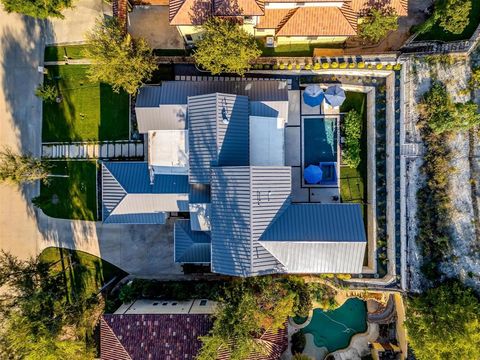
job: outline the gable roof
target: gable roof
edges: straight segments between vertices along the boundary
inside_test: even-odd
[[[169,19],[170,25],[200,25],[204,23],[212,14],[212,0],[169,0]]]
[[[213,323],[209,315],[203,314],[177,314],[173,315],[157,314],[140,315],[130,314],[104,314],[101,320],[100,331],[100,359],[105,360],[148,360],[152,359],[173,360],[183,359],[188,360],[194,360],[201,346],[199,337],[207,335]]]
[[[349,36],[357,34],[357,16],[346,2],[341,8],[337,7],[299,7],[288,13],[286,17],[278,25],[276,32],[276,36]]]
[[[213,11],[214,15],[219,16],[248,16],[263,15],[264,11],[264,2],[261,0],[213,0]]]
[[[180,263],[210,263],[211,258],[210,254],[211,240],[208,233],[201,231],[192,231],[191,228],[190,220],[176,220],[174,226],[174,246],[175,252],[174,261]]]
[[[210,167],[220,165],[248,165],[249,154],[248,152],[249,144],[248,97],[242,96],[227,94],[215,93],[188,97],[189,145],[190,152],[189,161],[189,179],[190,183],[210,184]]]
[[[184,175],[154,175],[152,184],[150,180],[150,174],[147,163],[141,162],[102,162],[102,218],[104,223],[165,224],[167,216],[166,212],[175,211],[188,211],[188,196],[189,190],[188,177]]]
[[[258,239],[267,227],[288,205],[290,199],[291,183],[291,167],[239,167],[230,167],[212,168],[211,185],[212,208],[211,209],[212,271],[224,274],[238,276],[249,276],[283,271],[283,266],[267,251],[259,244]]]

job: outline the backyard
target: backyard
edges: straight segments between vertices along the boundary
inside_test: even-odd
[[[479,25],[480,23],[480,1],[476,0],[472,0],[472,6],[469,17],[469,24],[462,33],[458,34],[454,34],[446,31],[436,23],[430,29],[423,33],[420,33],[415,39],[416,41],[435,40],[442,41],[446,42],[451,41],[468,40],[473,34]]]
[[[53,161],[52,175],[62,175],[50,177],[48,184],[41,184],[40,195],[34,199],[35,205],[41,208],[46,215],[57,218],[85,220],[97,221],[97,189],[96,185],[97,175],[97,163],[94,161]]]
[[[366,205],[367,201],[366,195],[367,177],[367,147],[366,104],[366,96],[364,93],[354,92],[346,92],[346,99],[341,108],[341,112],[347,112],[354,109],[361,115],[364,120],[364,124],[361,141],[361,149],[360,153],[361,159],[360,165],[356,168],[352,168],[343,164],[340,170],[340,191],[342,202],[346,202],[361,203]]]
[[[47,66],[48,73],[44,76],[44,82],[48,84],[55,84],[62,98],[60,103],[43,103],[43,115],[42,142],[96,141],[129,139],[129,95],[125,92],[115,93],[108,84],[90,82],[87,78],[88,65],[62,65],[58,66]]]

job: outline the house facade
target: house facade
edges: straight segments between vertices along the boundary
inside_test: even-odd
[[[187,44],[193,44],[201,35],[200,25],[211,16],[228,17],[235,17],[242,23],[244,29],[269,46],[273,46],[282,44],[318,42],[327,43],[343,43],[348,37],[358,35],[358,25],[362,12],[372,5],[372,0],[306,0],[302,1],[282,0],[169,0],[169,24],[177,27]],[[399,16],[408,16],[408,0],[387,0],[387,5],[392,7]]]

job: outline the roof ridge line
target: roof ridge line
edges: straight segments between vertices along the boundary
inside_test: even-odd
[[[338,8],[342,14],[346,19],[351,26],[353,30],[354,30],[356,34],[358,31],[358,17],[357,15],[351,6],[350,2],[344,2],[342,6]]]
[[[275,30],[275,34],[279,32],[283,26],[287,23],[296,12],[299,8],[300,7],[296,7],[293,9],[289,10],[289,11],[285,16],[279,23],[276,29]]]
[[[254,198],[252,195],[252,174],[253,166],[248,165],[249,171],[248,173],[249,177],[249,181],[250,199],[249,214],[250,222],[249,220],[250,246],[250,272],[252,275],[253,271],[253,231],[252,227],[253,219],[252,215],[253,211],[253,204]]]

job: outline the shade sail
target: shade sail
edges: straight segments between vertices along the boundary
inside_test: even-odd
[[[304,177],[305,181],[309,184],[315,184],[319,183],[322,179],[323,173],[319,166],[313,165],[309,165],[304,171]]]
[[[329,87],[328,88],[325,92],[325,99],[329,105],[333,107],[337,107],[341,105],[342,105],[346,98],[345,91],[338,85],[334,85]]]

